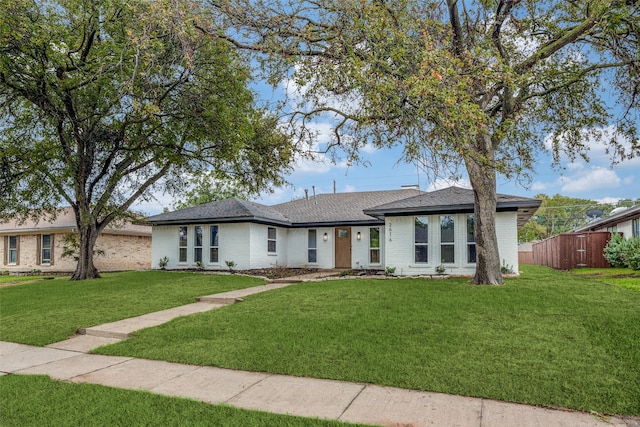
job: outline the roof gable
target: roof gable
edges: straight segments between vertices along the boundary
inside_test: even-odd
[[[409,198],[373,207],[365,210],[367,214],[380,217],[388,215],[403,215],[449,213],[472,213],[474,209],[474,190],[453,186],[447,188],[425,193]],[[541,200],[502,194],[497,194],[497,211],[518,211],[518,228],[525,224],[541,204]]]

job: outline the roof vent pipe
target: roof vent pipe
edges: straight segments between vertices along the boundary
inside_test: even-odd
[[[317,204],[317,202],[315,190],[315,185],[312,186],[313,194],[314,204]]]
[[[308,200],[309,200],[308,189],[304,189],[305,195],[305,199]]]

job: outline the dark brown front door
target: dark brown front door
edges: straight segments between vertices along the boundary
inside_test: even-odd
[[[351,228],[347,227],[348,228],[335,228],[335,268],[351,268]]]

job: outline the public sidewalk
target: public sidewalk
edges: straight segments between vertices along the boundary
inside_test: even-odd
[[[598,417],[591,414],[573,411],[552,409],[485,399],[410,390],[348,382],[287,376],[181,364],[124,357],[84,354],[94,348],[124,339],[133,331],[166,322],[176,317],[213,309],[241,300],[244,296],[292,284],[280,282],[201,298],[198,303],[85,329],[85,334],[43,348],[0,341],[0,374],[45,374],[55,379],[77,383],[90,383],[129,389],[141,389],[170,396],[180,396],[214,404],[224,403],[236,407],[285,414],[391,426],[446,426],[479,427],[519,426],[528,427],[611,427],[640,427],[640,419],[623,417]]]

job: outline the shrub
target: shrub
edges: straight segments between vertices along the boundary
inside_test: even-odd
[[[640,237],[634,237],[626,240],[623,250],[623,257],[628,267],[634,270],[640,270]]]
[[[626,244],[625,239],[619,234],[613,234],[610,240],[605,248],[603,254],[606,260],[610,263],[612,267],[627,267],[624,257],[624,251]]]

